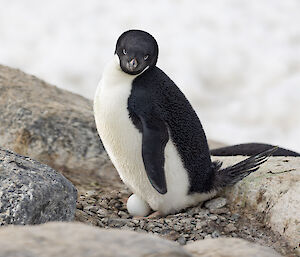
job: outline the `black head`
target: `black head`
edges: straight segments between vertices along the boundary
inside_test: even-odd
[[[127,73],[132,75],[136,75],[142,72],[148,67],[150,68],[156,65],[157,60],[158,56],[158,46],[156,41],[153,36],[146,32],[139,30],[130,30],[125,32],[121,35],[117,41],[115,53],[118,55],[120,62],[120,66],[123,71]]]

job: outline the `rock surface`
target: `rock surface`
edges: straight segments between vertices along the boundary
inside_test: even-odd
[[[92,102],[78,95],[60,89],[34,77],[15,69],[0,65],[0,146],[26,156],[47,164],[66,175],[70,172],[75,173],[88,173],[93,172],[101,167],[107,158],[96,130],[92,108]]]
[[[191,243],[184,248],[194,255],[192,257],[280,257],[280,255],[272,249],[267,247],[264,247],[260,245],[252,243],[242,239],[232,238],[220,238],[216,239],[208,239]]]
[[[0,257],[48,257],[53,256],[76,257],[146,257],[190,257],[191,255],[176,243],[146,234],[127,231],[101,229],[78,223],[49,223],[37,226],[29,226],[23,227],[19,226],[0,228]]]
[[[249,216],[255,216],[256,219],[260,218],[262,222],[268,226],[273,230],[284,236],[292,247],[299,247],[300,237],[299,231],[300,231],[300,157],[271,157],[259,170],[253,173],[232,187],[226,189],[225,194],[229,202],[230,209]],[[224,166],[232,164],[232,158],[225,158],[217,157],[224,162]],[[233,158],[235,162],[243,159],[242,157]]]
[[[18,155],[0,148],[0,225],[15,224],[37,224],[49,221],[68,221],[73,219],[76,206],[77,192],[74,186],[62,175],[58,173],[51,168],[45,165],[28,158]]]

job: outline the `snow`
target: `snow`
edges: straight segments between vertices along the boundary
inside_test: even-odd
[[[22,69],[62,88],[75,92],[92,99],[105,64],[113,55],[116,40],[123,31],[132,28],[144,29],[156,37],[160,47],[159,66],[169,75],[184,92],[191,101],[197,112],[209,138],[232,144],[246,142],[263,142],[280,145],[300,152],[300,2],[296,0],[209,0],[192,0],[188,1],[180,0],[150,1],[140,0],[124,1],[118,0],[106,1],[90,0],[86,1],[72,0],[59,1],[17,0],[0,0],[0,63]]]

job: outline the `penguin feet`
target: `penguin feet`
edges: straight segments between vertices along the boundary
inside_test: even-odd
[[[156,211],[146,217],[144,218],[149,219],[155,219],[162,218],[164,216],[160,211]]]
[[[151,209],[148,203],[135,194],[133,194],[128,198],[127,203],[127,209],[130,215],[135,216],[139,216],[144,217],[148,215],[151,211]]]

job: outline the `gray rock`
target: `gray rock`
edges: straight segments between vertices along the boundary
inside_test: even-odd
[[[52,221],[69,221],[73,219],[75,213],[77,193],[75,188],[65,177],[46,165],[40,163],[29,158],[21,156],[0,148],[0,225],[13,224],[37,224]]]
[[[18,70],[0,65],[0,145],[4,148],[9,149],[19,154],[27,156],[46,164],[57,170],[66,174],[71,172],[76,173],[89,173],[99,169],[107,159],[106,155],[96,130],[95,126],[91,101],[80,96],[55,87],[33,76],[24,73]]]
[[[220,197],[207,201],[205,204],[205,207],[211,210],[216,209],[217,209],[221,208],[225,206],[227,202],[226,198]]]
[[[227,233],[236,231],[238,229],[231,223],[230,223],[226,225],[224,229],[225,233],[226,231]]]
[[[280,255],[272,249],[267,247],[264,247],[260,245],[252,243],[242,239],[230,238],[220,238],[216,239],[206,239],[194,242],[189,244],[183,247],[191,253],[192,253],[193,257],[252,257],[280,257]]]
[[[178,238],[177,242],[181,245],[185,245],[186,243],[186,238],[182,236]]]
[[[141,233],[112,229],[102,229],[78,223],[48,223],[43,225],[33,226],[20,226],[8,227],[0,229],[0,257],[48,257],[53,256],[76,257],[141,257],[145,256],[154,257],[191,257],[191,255],[176,243],[157,237]]]

